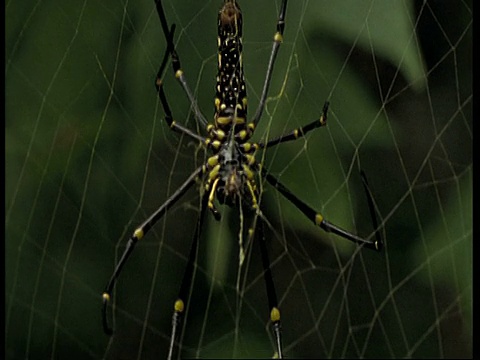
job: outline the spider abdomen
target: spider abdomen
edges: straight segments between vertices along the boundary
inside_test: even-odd
[[[242,58],[242,14],[238,4],[234,1],[229,1],[224,4],[220,10],[218,16],[218,36],[217,40],[218,52],[218,71],[216,81],[215,114],[215,126],[227,130],[233,126],[244,124],[246,123],[247,109],[247,100]],[[241,127],[235,131],[242,130]]]
[[[209,138],[207,144],[212,148],[214,155],[208,159],[208,177],[205,188],[209,195],[208,206],[217,218],[220,216],[214,206],[215,197],[221,204],[226,204],[230,206],[237,205],[242,201],[246,203],[251,207],[256,207],[257,201],[257,191],[253,172],[250,167],[255,163],[254,156],[257,147],[251,145],[248,141],[253,132],[253,125],[247,124],[247,99],[242,59],[242,14],[240,8],[235,0],[225,2],[218,14],[218,70],[216,80],[216,89],[214,123],[207,127]]]

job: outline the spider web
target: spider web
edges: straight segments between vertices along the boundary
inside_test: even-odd
[[[266,223],[265,234],[282,317],[284,350],[286,357],[472,357],[472,1],[324,1],[292,0],[288,3],[285,38],[276,64],[267,106],[253,140],[272,138],[318,118],[326,99],[331,103],[328,125],[295,142],[283,144],[257,156],[257,160],[296,194],[332,222],[360,236],[373,237],[373,230],[359,172],[366,171],[386,248],[378,254],[318,229],[267,184],[262,185],[261,207]],[[68,3],[55,1],[6,2],[6,258],[6,359],[149,359],[166,357],[171,325],[171,310],[181,282],[199,209],[199,188],[192,189],[163,217],[148,236],[139,243],[119,279],[113,298],[114,337],[105,336],[101,326],[101,293],[134,228],[171,195],[206,156],[196,142],[168,131],[153,83],[166,44],[152,1],[113,1]],[[273,357],[275,348],[268,320],[268,308],[258,244],[246,244],[246,260],[239,266],[239,229],[248,229],[247,217],[221,206],[222,220],[217,223],[208,215],[200,245],[180,349],[181,357]],[[163,1],[169,22],[177,24],[176,42],[185,72],[207,119],[212,117],[216,60],[216,17],[221,1]],[[239,1],[244,14],[244,58],[250,114],[255,112],[262,86],[280,1]],[[197,130],[188,102],[170,71],[165,75],[165,89],[177,121]]]

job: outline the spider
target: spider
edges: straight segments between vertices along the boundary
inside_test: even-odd
[[[221,216],[215,203],[237,208],[245,207],[250,214],[261,215],[258,183],[265,181],[278,191],[316,225],[324,230],[368,248],[381,251],[382,241],[376,230],[376,239],[365,239],[349,232],[328,221],[318,212],[301,200],[256,161],[255,155],[258,150],[264,150],[305,136],[308,132],[326,125],[329,102],[325,103],[320,117],[308,124],[276,138],[263,142],[251,142],[250,140],[263,114],[275,62],[284,34],[287,0],[281,2],[270,56],[258,107],[252,119],[247,122],[247,98],[242,59],[242,13],[237,0],[225,0],[218,13],[218,70],[216,79],[215,112],[213,122],[209,123],[203,115],[189,86],[174,45],[175,24],[169,28],[161,0],[154,0],[167,45],[164,56],[155,80],[155,87],[165,114],[165,121],[172,130],[190,137],[200,142],[211,154],[157,210],[134,231],[102,295],[103,301],[102,316],[104,331],[108,334],[113,334],[107,320],[107,309],[116,280],[138,241],[142,239],[162,216],[200,179],[202,186],[202,191],[200,211],[178,297],[173,303],[172,328],[168,351],[168,359],[173,358],[181,327],[181,321],[191,287],[198,242],[205,214],[209,210],[217,221]],[[264,271],[264,276],[277,357],[283,359],[281,318],[266,245],[263,237],[262,216],[253,216],[252,226],[248,229],[248,239],[258,238]],[[168,60],[171,60],[174,74],[189,100],[196,118],[206,132],[200,135],[175,121],[165,94],[162,79]],[[377,225],[371,197],[367,197],[375,229]],[[368,195],[368,185],[362,171],[362,178]]]

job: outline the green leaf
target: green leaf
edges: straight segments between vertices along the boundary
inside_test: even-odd
[[[412,1],[393,0],[385,1],[357,0],[346,0],[329,2],[313,1],[309,3],[308,14],[312,14],[306,19],[305,27],[319,33],[327,34],[340,40],[347,44],[354,44],[367,52],[383,58],[399,69],[408,82],[418,90],[425,86],[426,80],[423,60],[415,33],[415,17]]]

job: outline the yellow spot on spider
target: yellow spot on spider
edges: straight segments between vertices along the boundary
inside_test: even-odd
[[[274,41],[277,42],[281,42],[283,41],[283,37],[281,33],[279,32],[277,32],[274,36]]]
[[[207,161],[208,165],[212,167],[216,166],[218,164],[218,160],[219,156],[217,155],[210,157]]]
[[[223,130],[219,129],[217,129],[216,133],[216,137],[220,140],[223,140],[221,139],[225,138],[225,132]]]
[[[243,144],[243,148],[246,153],[254,152],[254,151],[258,150],[258,144],[254,143],[249,143],[247,142]],[[252,155],[251,155],[252,157],[254,156]]]
[[[215,167],[211,170],[209,174],[209,178],[212,180],[216,178],[217,178],[221,165],[217,163],[217,165],[215,165]]]
[[[176,71],[175,76],[177,79],[183,76],[183,71],[180,69]]]
[[[246,160],[247,158],[248,165],[253,165],[255,162],[255,158],[254,156],[249,154],[245,154]]]
[[[322,215],[320,214],[316,214],[315,219],[315,223],[316,225],[320,225],[322,223],[324,219]]]
[[[102,295],[102,299],[107,302],[111,301],[110,300],[110,295],[106,292],[105,291]]]
[[[179,299],[175,302],[174,306],[174,310],[177,312],[183,312],[184,310],[184,302],[180,299]]]
[[[215,147],[213,148],[217,149],[221,146],[221,142],[217,140],[216,140],[212,142],[211,141],[212,147]]]
[[[229,117],[218,117],[216,120],[217,123],[221,125],[227,125],[231,122],[231,118]]]
[[[322,126],[326,125],[326,117],[323,113],[320,118],[320,122]]]
[[[278,308],[277,307],[273,307],[271,311],[270,318],[271,316],[271,321],[274,322],[280,321],[280,312]]]
[[[247,177],[247,179],[252,180],[254,177],[254,173],[246,164],[242,164],[244,165],[242,166],[245,173]]]
[[[247,136],[247,131],[245,130],[241,130],[238,134],[238,138],[242,140],[244,140]]]
[[[209,209],[215,212],[215,208],[213,202],[215,197],[215,193],[218,183],[220,179],[218,178],[217,177],[213,183],[209,196],[208,200],[208,204]],[[220,166],[219,164],[218,167]]]
[[[144,232],[142,228],[139,228],[135,230],[133,236],[134,234],[134,236],[137,240],[141,240],[143,238],[144,234]]]

